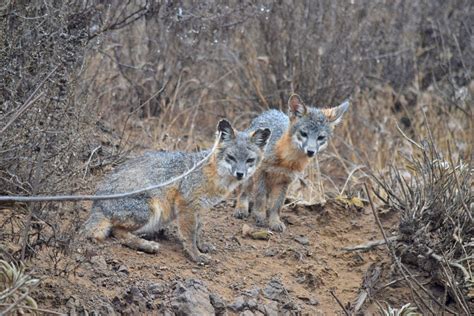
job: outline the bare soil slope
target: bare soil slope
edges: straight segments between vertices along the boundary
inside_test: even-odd
[[[95,311],[105,313],[144,313],[158,310],[162,312],[173,310],[172,296],[176,283],[190,278],[202,280],[211,293],[215,293],[224,300],[229,314],[238,314],[244,310],[251,310],[256,313],[271,314],[268,308],[278,308],[280,312],[331,315],[342,311],[329,291],[333,291],[344,304],[356,298],[364,275],[369,265],[383,260],[383,253],[378,252],[358,253],[347,253],[340,249],[345,246],[359,244],[379,237],[371,214],[365,210],[346,209],[332,200],[324,206],[305,206],[285,207],[283,217],[289,226],[285,232],[272,234],[270,240],[255,240],[242,236],[242,225],[247,224],[254,227],[251,220],[237,220],[232,215],[232,205],[222,204],[204,214],[204,240],[211,243],[216,247],[211,264],[204,266],[193,263],[186,258],[171,229],[156,237],[162,244],[161,253],[157,255],[144,254],[124,247],[111,239],[99,246],[88,243],[82,245],[76,254],[63,260],[62,265],[70,260],[79,262],[76,270],[66,275],[54,275],[47,252],[35,258],[36,274],[46,276],[36,294],[40,302],[53,309],[68,312]],[[269,299],[264,290],[273,278],[284,286],[284,298]],[[245,304],[238,304],[239,296],[243,296]]]

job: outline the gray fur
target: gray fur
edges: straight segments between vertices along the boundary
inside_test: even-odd
[[[195,164],[207,155],[209,151],[203,151],[194,153],[172,152],[159,151],[146,153],[142,156],[127,162],[114,170],[114,172],[105,177],[101,184],[98,187],[97,194],[110,194],[131,191],[161,182],[177,176],[187,171]],[[152,197],[162,195],[167,188],[165,187],[146,192],[136,196],[119,199],[94,201],[92,208],[92,212],[99,212],[111,220],[118,221],[131,220],[137,224],[137,229],[143,226],[148,222],[150,213],[149,208],[149,201]],[[187,198],[191,193],[193,184],[198,183],[203,176],[202,169],[197,170],[178,182],[182,194]]]
[[[289,100],[289,116],[278,110],[270,110],[261,114],[253,120],[246,131],[251,132],[261,128],[270,128],[271,136],[265,151],[264,159],[260,168],[253,178],[241,190],[234,215],[237,219],[249,216],[249,205],[253,204],[253,215],[258,225],[264,225],[268,217],[268,223],[271,229],[282,232],[286,227],[281,221],[279,215],[282,206],[290,183],[295,179],[298,173],[298,168],[303,168],[307,162],[305,155],[312,157],[326,148],[334,127],[341,121],[342,116],[349,106],[348,101],[330,110],[321,110],[317,108],[304,106],[298,95],[292,95]],[[281,157],[277,157],[277,153],[275,149],[279,142],[285,135],[291,139],[290,144],[282,141],[280,149],[284,147],[291,155],[280,153]],[[296,161],[302,163],[301,167],[296,168],[290,167]],[[248,201],[251,196],[252,202]]]
[[[266,128],[270,129],[271,133],[270,138],[266,147],[266,154],[271,152],[275,145],[276,141],[280,139],[288,127],[290,122],[288,116],[282,112],[274,109],[264,112],[255,118],[251,123],[248,129],[244,130],[247,132],[253,132],[259,129]]]
[[[323,150],[326,146],[328,141],[332,134],[332,130],[331,125],[324,114],[317,108],[307,107],[307,113],[296,119],[296,123],[291,125],[290,133],[294,139],[294,143],[301,151],[305,152],[311,150],[317,153]],[[272,154],[276,143],[290,127],[290,120],[287,114],[280,111],[272,109],[261,114],[252,121],[249,128],[245,130],[250,132],[260,128],[269,128],[271,131],[271,136],[267,146],[265,156],[269,158]],[[306,133],[306,138],[297,133],[302,131]],[[325,138],[322,141],[317,139],[321,136]]]
[[[199,211],[210,207],[220,201],[237,186],[247,180],[255,171],[263,156],[263,149],[270,134],[269,130],[258,130],[254,133],[239,132],[234,130],[227,121],[221,120],[217,129],[222,135],[217,150],[206,164],[179,181],[167,187],[157,189],[135,196],[118,199],[94,201],[91,214],[85,225],[85,231],[88,236],[99,240],[105,238],[111,232],[124,239],[123,244],[133,248],[149,252],[157,252],[159,244],[141,239],[130,234],[141,235],[155,232],[177,217],[181,217],[182,229],[178,226],[185,251],[197,262],[205,259],[198,249],[202,244],[199,239],[198,233],[200,229]],[[209,150],[193,153],[160,151],[147,153],[120,166],[107,176],[98,187],[97,194],[110,194],[131,191],[163,182],[184,173],[209,154]],[[169,218],[163,218],[161,211],[153,214],[150,203],[155,200],[168,203],[171,207]],[[179,192],[180,205],[189,209],[177,209],[176,201],[166,195],[171,187]]]

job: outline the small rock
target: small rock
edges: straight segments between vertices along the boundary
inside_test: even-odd
[[[91,263],[95,269],[103,270],[107,270],[108,267],[105,258],[102,256],[95,256],[90,259],[90,261]]]
[[[289,301],[283,305],[282,308],[283,309],[287,311],[291,311],[292,312],[296,311],[300,311],[300,309],[299,305],[292,301]]]
[[[309,241],[307,237],[301,235],[296,237],[295,236],[294,240],[303,245],[308,245],[309,243]]]
[[[258,305],[258,303],[256,299],[252,298],[253,299],[249,299],[247,303],[248,308],[252,310],[256,309]]]
[[[242,229],[242,236],[244,237],[249,236],[252,231],[252,229],[249,225],[245,224],[243,224]]]
[[[202,281],[194,279],[187,279],[183,285],[180,281],[176,284],[171,303],[173,310],[177,315],[215,315],[215,310],[210,301],[210,295],[208,290]]]
[[[130,292],[131,296],[138,298],[143,298],[143,296],[140,290],[137,286],[133,286],[129,289],[129,294]]]
[[[278,316],[278,303],[276,302],[271,302],[268,304],[264,305],[264,314],[267,316]]]
[[[254,297],[254,298],[258,296],[260,292],[260,289],[258,287],[254,287],[254,288],[246,290],[243,291],[243,295],[244,293],[245,295],[250,297]]]
[[[274,277],[273,277],[267,285],[263,291],[263,295],[267,298],[276,301],[284,303],[288,302],[290,299],[287,291],[282,283],[278,278]]]
[[[313,297],[302,296],[298,296],[299,299],[305,302],[307,303],[305,304],[312,305],[318,305],[319,303],[319,301]]]
[[[268,248],[270,249],[266,249],[264,253],[264,256],[269,257],[273,257],[277,255],[278,254],[278,250],[274,248]]]
[[[121,313],[128,314],[140,314],[147,310],[147,301],[138,287],[133,285],[126,289],[124,294],[120,297],[115,297],[112,302],[115,310],[120,310]]]
[[[162,294],[165,290],[165,286],[161,283],[155,283],[150,285],[149,285],[147,290],[149,294],[154,294],[154,295],[158,294]]]
[[[272,232],[271,232],[267,230],[261,230],[257,231],[253,231],[250,235],[252,239],[261,240],[268,240],[271,238]]]
[[[209,297],[210,297],[210,301],[215,310],[216,315],[221,316],[226,315],[226,304],[224,300],[218,295],[214,293],[211,293]]]
[[[232,304],[228,306],[231,310],[236,311],[242,311],[247,305],[243,296],[240,296],[236,298],[236,300]]]
[[[256,315],[252,312],[248,310],[247,310],[243,311],[243,312],[238,315],[240,316],[254,316]]]
[[[110,305],[106,303],[104,303],[99,307],[97,315],[116,315],[114,308]]]
[[[117,268],[117,272],[126,274],[127,276],[129,273],[128,268],[124,265],[120,265],[118,269]]]

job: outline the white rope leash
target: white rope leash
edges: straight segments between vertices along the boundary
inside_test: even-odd
[[[169,185],[182,179],[200,167],[210,158],[217,148],[221,136],[221,132],[219,132],[216,137],[214,144],[210,152],[201,160],[188,170],[182,174],[167,181],[132,191],[128,192],[106,195],[72,195],[50,196],[0,196],[0,202],[34,202],[57,201],[68,201],[91,200],[102,200],[123,198],[132,196],[155,189]]]

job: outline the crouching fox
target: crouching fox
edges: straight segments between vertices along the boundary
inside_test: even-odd
[[[277,110],[270,110],[261,114],[252,121],[248,131],[254,131],[261,128],[268,128],[272,131],[269,143],[266,148],[262,163],[255,175],[240,188],[239,196],[234,214],[238,218],[243,218],[249,216],[249,202],[253,203],[252,214],[258,225],[266,225],[268,220],[268,224],[271,229],[277,231],[283,231],[286,227],[280,219],[280,209],[284,202],[289,185],[306,166],[311,158],[326,148],[334,127],[341,121],[342,116],[349,106],[349,102],[347,101],[336,107],[325,109],[319,109],[305,106],[298,95],[292,95],[289,100],[289,116]]]
[[[200,240],[200,213],[223,199],[239,185],[253,174],[263,157],[263,152],[271,131],[266,128],[253,130],[250,134],[234,130],[228,121],[222,119],[217,126],[217,132],[221,132],[218,147],[203,167],[194,171],[187,176],[169,186],[149,191],[139,195],[117,199],[94,201],[89,219],[86,221],[84,230],[87,237],[100,241],[111,235],[118,239],[123,245],[149,253],[157,253],[160,245],[154,241],[145,240],[141,237],[156,232],[170,222],[176,219],[178,230],[178,237],[182,243],[185,252],[193,261],[206,262],[210,258],[203,253],[208,249]],[[190,153],[161,151],[146,154],[141,157],[132,160],[118,168],[104,180],[98,189],[97,194],[108,194],[129,191],[160,183],[184,173],[209,154],[209,151]]]

